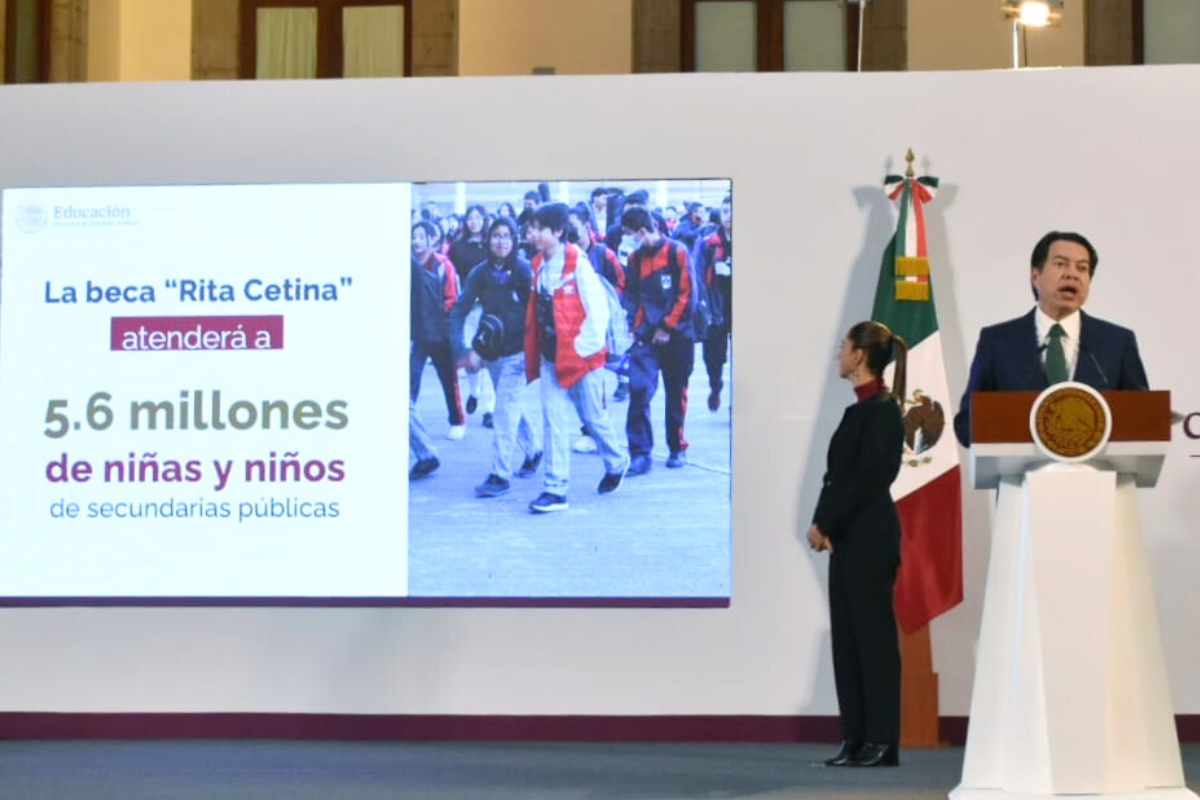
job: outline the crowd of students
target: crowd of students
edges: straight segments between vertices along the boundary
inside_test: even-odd
[[[661,375],[665,393],[665,435],[669,469],[687,465],[686,398],[697,343],[701,343],[709,382],[708,409],[719,410],[732,320],[732,202],[728,195],[711,211],[699,202],[649,209],[647,192],[596,188],[588,201],[571,205],[551,201],[546,183],[524,195],[521,212],[503,202],[491,213],[481,204],[470,204],[462,215],[441,215],[435,202],[413,211],[410,382],[410,447],[416,459],[409,478],[428,477],[440,467],[440,457],[415,408],[425,367],[432,361],[446,403],[451,441],[465,436],[466,416],[480,410],[493,436],[491,466],[474,494],[483,499],[509,493],[513,479],[543,473],[542,493],[528,506],[534,514],[567,510],[571,452],[599,452],[606,470],[596,490],[603,495],[617,490],[626,475],[644,475],[652,469],[653,431],[649,408]],[[628,402],[623,421],[606,394],[616,373],[615,403]],[[465,406],[459,386],[460,368],[469,387]]]

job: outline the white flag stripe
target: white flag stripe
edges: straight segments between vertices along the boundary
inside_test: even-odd
[[[890,490],[895,501],[907,496],[941,475],[959,465],[959,454],[953,430],[953,409],[947,381],[939,331],[935,331],[910,350],[907,365],[906,393],[909,400],[917,389],[941,406],[945,425],[939,438],[932,448],[915,455],[906,449],[905,462]],[[890,365],[885,374],[885,381],[891,386],[895,368]],[[908,462],[914,459],[920,462],[918,466],[909,466]]]
[[[908,206],[906,215],[904,256],[909,257],[916,257],[918,254],[918,240],[917,217],[914,203],[910,192],[908,200]]]

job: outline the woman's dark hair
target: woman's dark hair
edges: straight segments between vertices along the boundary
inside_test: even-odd
[[[497,209],[497,216],[513,218],[516,216],[514,207],[510,202],[505,201],[500,203]]]
[[[423,230],[426,234],[428,243],[431,248],[440,242],[442,238],[442,233],[438,226],[431,222],[423,219],[411,226],[414,233],[417,229]]]
[[[906,367],[908,348],[907,344],[901,336],[895,334],[884,324],[873,321],[862,321],[851,327],[846,337],[853,348],[864,351],[867,369],[876,377],[882,378],[885,367],[894,360],[896,365],[893,380],[892,391],[902,408],[906,392]]]
[[[489,259],[492,257],[490,239],[493,232],[500,227],[506,227],[509,231],[512,238],[512,248],[504,263],[508,263],[515,259],[520,241],[519,233],[517,224],[510,218],[505,216],[497,216],[486,229],[485,240]]]
[[[461,217],[461,222],[456,234],[456,240],[462,241],[469,239],[469,233],[466,221],[468,216],[474,211],[478,212],[481,219],[480,236],[485,239],[488,234],[488,214],[485,208],[482,204],[475,204],[468,207]]]

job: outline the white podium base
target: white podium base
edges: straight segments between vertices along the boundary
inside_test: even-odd
[[[1108,800],[1123,798],[1197,799],[1185,788],[1150,571],[1142,540],[1133,478],[1086,466],[1052,465],[1000,483],[962,779],[951,800],[992,800],[1087,795]]]
[[[1092,797],[1101,797],[1105,800],[1197,800],[1197,795],[1186,788],[1159,788],[1157,789],[1146,789],[1139,792],[1096,795],[1068,795],[1076,800],[1081,800]],[[950,800],[1043,800],[1056,797],[1069,797],[1065,795],[1045,795],[997,790],[965,788],[961,786],[953,790],[949,795]]]

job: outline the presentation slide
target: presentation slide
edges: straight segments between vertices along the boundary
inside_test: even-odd
[[[409,184],[12,189],[4,191],[0,283],[0,587],[1,598],[400,598],[407,593],[406,463],[408,373],[397,366],[408,343],[408,236]]]
[[[0,276],[0,604],[570,604],[727,605],[731,582],[732,184],[718,179],[335,185],[250,185],[11,189],[3,192]],[[580,256],[571,273],[538,280],[535,271],[554,236]],[[536,224],[535,208],[556,201],[570,208],[561,232]],[[621,214],[645,208],[646,230],[629,231]]]

